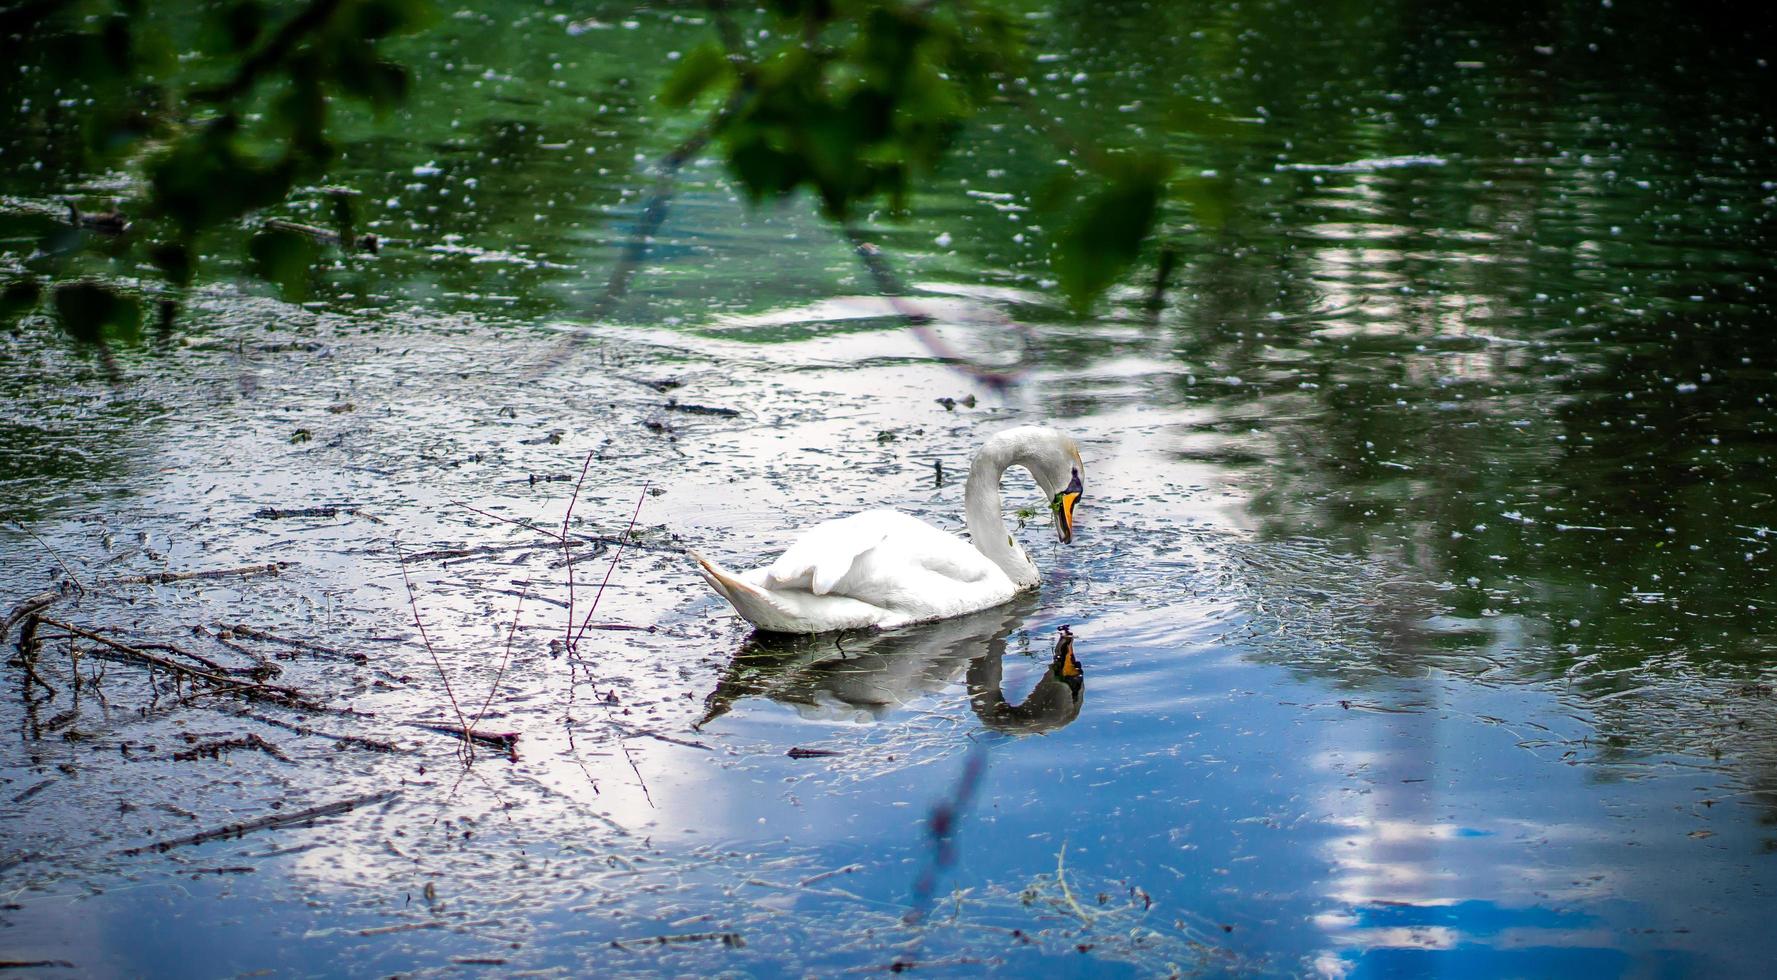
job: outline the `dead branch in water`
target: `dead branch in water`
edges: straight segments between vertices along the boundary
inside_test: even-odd
[[[356,652],[338,650],[308,641],[282,637],[244,624],[222,625],[218,624],[219,631],[268,643],[282,645],[318,656],[333,659],[346,660],[360,664],[368,663],[369,659],[367,655]]]
[[[308,808],[290,813],[270,815],[193,834],[127,849],[118,853],[124,856],[134,856],[153,851],[163,853],[177,847],[198,845],[215,840],[241,837],[248,833],[284,827],[351,811],[358,808],[391,800],[401,795],[401,790],[389,790]]]
[[[392,742],[352,735],[344,735],[327,732],[300,724],[241,710],[239,716],[306,736],[310,735],[333,741],[342,745],[351,745],[371,751],[386,753],[404,753],[408,750]]]
[[[36,634],[41,619],[37,613],[30,613],[25,616],[17,646],[20,655],[17,661],[26,673],[24,696],[28,710],[33,706],[29,693],[31,684],[34,683],[44,688],[51,699],[57,696],[59,690],[42,678],[36,670],[36,664],[42,645]]]
[[[25,599],[14,606],[7,614],[4,620],[0,620],[0,640],[4,638],[11,630],[15,624],[51,605],[61,597],[62,593],[53,590],[43,592]]]
[[[232,577],[247,577],[265,574],[276,575],[297,563],[288,561],[276,561],[266,563],[226,569],[180,572],[160,572],[105,580],[97,584],[104,586],[112,586],[138,584],[165,584],[182,581],[205,580]]]
[[[263,752],[281,761],[288,762],[293,761],[277,747],[256,734],[248,734],[241,737],[198,744],[187,750],[175,753],[171,757],[176,761],[193,761],[206,758],[218,760],[223,752],[233,749],[248,748]]]
[[[340,232],[315,226],[277,218],[271,218],[264,221],[264,227],[271,230],[280,230],[306,236],[321,244],[340,246],[347,251],[360,251],[374,253],[379,251],[380,243],[378,236],[373,233],[366,233],[355,236],[349,243],[342,242]]]
[[[517,744],[520,732],[490,733],[473,729],[441,724],[410,722],[408,726],[445,735],[461,740],[494,748],[507,752],[516,760]]]
[[[362,517],[380,525],[386,522],[363,512],[355,505],[340,504],[295,508],[287,508],[265,507],[253,513],[255,519],[272,520],[299,518],[322,518],[329,519],[342,515]]]
[[[723,945],[732,948],[741,948],[747,944],[739,932],[705,932],[701,933],[672,934],[630,939],[611,939],[611,947],[623,949],[633,949],[651,946],[718,941]]]
[[[304,710],[323,712],[335,710],[306,698],[297,689],[255,681],[245,681],[195,667],[151,653],[144,649],[68,623],[41,617],[31,617],[34,621],[101,645],[124,659],[169,672],[193,681],[200,681],[223,693],[236,694],[250,699],[266,701]]]

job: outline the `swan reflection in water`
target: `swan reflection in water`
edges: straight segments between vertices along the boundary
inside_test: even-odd
[[[1074,652],[1074,637],[1066,625],[1059,628],[1053,658],[1031,692],[1018,703],[1009,702],[1001,685],[1008,638],[1028,620],[1036,605],[1035,595],[975,614],[884,633],[860,633],[806,637],[756,633],[737,652],[726,673],[708,697],[699,729],[723,715],[744,697],[764,697],[792,707],[805,718],[842,721],[877,721],[920,697],[943,692],[965,673],[971,708],[986,728],[1013,734],[1042,733],[1065,727],[1079,716],[1083,699],[1083,673]]]

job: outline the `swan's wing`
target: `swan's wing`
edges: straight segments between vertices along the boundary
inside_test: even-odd
[[[979,582],[993,571],[991,563],[972,546],[915,518],[894,511],[876,510],[821,524],[810,529],[765,571],[764,586],[773,589],[805,589],[819,596],[838,590],[848,577],[876,579],[889,569],[911,566],[963,583]]]
[[[891,531],[891,522],[882,519],[887,511],[871,511],[816,525],[807,531],[781,556],[767,568],[763,584],[770,589],[805,589],[817,595],[827,595],[850,572],[859,559],[884,541]]]
[[[931,572],[962,583],[973,583],[983,581],[995,571],[995,567],[976,549],[955,536],[946,534],[934,528],[935,534],[947,542],[942,546],[925,548],[915,559],[919,564]]]
[[[702,577],[746,619],[761,629],[792,633],[807,633],[827,630],[864,627],[881,623],[885,611],[854,598],[839,595],[817,596],[805,590],[770,590],[749,579],[762,577],[762,570],[736,575],[692,551],[691,556],[697,561]]]

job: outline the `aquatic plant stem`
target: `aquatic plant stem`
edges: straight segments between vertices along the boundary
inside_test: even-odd
[[[472,728],[469,724],[453,691],[446,672],[429,638],[417,605],[417,598],[407,567],[405,558],[397,540],[391,543],[397,556],[416,626],[420,633],[424,645],[439,675],[449,702],[463,731],[461,752],[465,755],[465,761],[473,761],[474,749],[470,734]]]
[[[469,735],[473,735],[490,706],[497,693],[511,659],[512,646],[520,620],[523,604],[530,591],[531,582],[527,579],[516,602],[512,621],[504,647],[501,662],[487,695],[469,727]],[[571,578],[572,568],[570,564],[569,572]]]
[[[1093,918],[1081,907],[1072,894],[1065,880],[1065,854],[1067,843],[1064,839],[1058,854],[1056,878],[1062,894],[1074,913],[1090,926],[1094,922]]]
[[[579,641],[589,627],[604,592],[613,574],[621,560],[625,546],[632,535],[639,512],[646,498],[651,481],[645,481],[628,525],[623,536],[619,541],[612,560],[590,607],[571,643],[570,650],[571,656],[576,649]],[[572,578],[572,568],[570,564],[569,573]]]
[[[34,539],[59,565],[78,591],[84,592],[85,588],[71,568],[53,548],[37,534],[21,522],[15,519],[11,522],[20,530]]]
[[[572,632],[575,612],[575,572],[568,530],[577,501],[596,449],[589,449],[585,457],[563,518],[561,531],[559,536],[566,566],[567,578],[568,603],[563,640],[571,654],[577,639]]]

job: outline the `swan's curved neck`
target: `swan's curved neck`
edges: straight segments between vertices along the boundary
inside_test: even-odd
[[[965,488],[965,517],[972,544],[1003,571],[1020,589],[1036,585],[1039,581],[1039,572],[1024,551],[1013,542],[1003,518],[1000,482],[1003,472],[1017,461],[1019,446],[990,441],[974,459]]]

